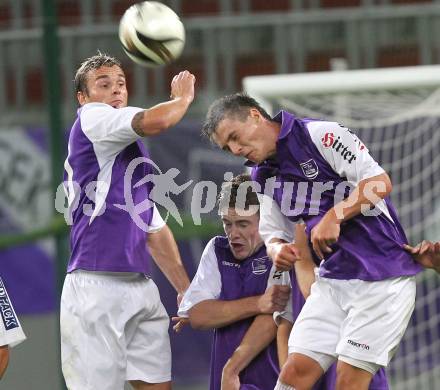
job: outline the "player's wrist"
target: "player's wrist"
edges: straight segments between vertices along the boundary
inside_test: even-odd
[[[282,249],[283,245],[286,245],[286,243],[281,241],[276,240],[278,241],[271,241],[267,246],[267,252],[272,261],[275,261],[277,257]]]
[[[180,103],[187,109],[192,102],[193,101],[193,97],[192,96],[181,94],[183,95],[176,95],[178,96],[172,95],[171,98],[172,101],[176,101]]]
[[[255,310],[257,315],[259,314],[263,314],[264,312],[264,306],[265,308],[264,301],[264,294],[259,296],[256,299],[256,305]]]
[[[238,365],[234,362],[232,358],[230,358],[223,368],[223,374],[229,377],[230,376],[239,375],[240,371],[238,368]]]
[[[229,375],[239,375],[242,370],[246,367],[246,348],[243,346],[239,346],[233,353],[225,365],[223,371]]]
[[[343,207],[338,207],[338,205],[336,205],[336,206],[327,211],[326,215],[325,213],[325,219],[326,217],[327,221],[335,224],[340,224],[343,222],[344,218]]]

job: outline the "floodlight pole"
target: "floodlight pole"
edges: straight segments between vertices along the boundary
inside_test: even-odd
[[[49,118],[50,137],[51,183],[52,195],[51,202],[54,202],[56,190],[62,178],[62,166],[63,136],[60,103],[60,87],[59,60],[60,56],[58,43],[57,28],[57,24],[55,12],[56,7],[54,0],[42,0],[43,38],[43,51],[47,98],[47,106]],[[62,234],[55,234],[55,244],[56,296],[57,328],[57,334],[58,346],[60,345],[59,321],[58,319],[60,296],[62,289],[62,284],[64,279],[66,258],[65,241]],[[66,388],[62,377],[60,374],[60,389]],[[60,349],[58,348],[57,358],[60,363]],[[53,206],[54,214],[55,210]]]

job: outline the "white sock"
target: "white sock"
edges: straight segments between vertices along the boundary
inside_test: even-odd
[[[275,390],[296,390],[293,387],[287,384],[281,383],[279,379],[274,389]]]

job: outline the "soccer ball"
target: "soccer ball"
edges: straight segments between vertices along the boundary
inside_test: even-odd
[[[153,1],[145,1],[134,5],[127,9],[121,19],[119,26],[119,38],[123,48],[126,53],[132,60],[141,65],[149,67],[153,67],[171,63],[179,57],[183,49],[185,42],[185,29],[179,17],[175,12],[165,5],[159,2]]]

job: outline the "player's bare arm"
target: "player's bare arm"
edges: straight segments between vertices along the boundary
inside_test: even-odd
[[[163,228],[156,232],[148,234],[148,245],[151,254],[155,262],[173,286],[177,293],[181,295],[184,293],[189,286],[190,282],[181,260],[177,245],[171,231],[166,224]]]
[[[315,280],[314,271],[315,265],[313,261],[312,255],[308,246],[307,237],[305,233],[305,226],[301,224],[295,227],[295,243],[288,243],[282,239],[272,238],[267,247],[267,252],[269,256],[278,270],[287,271],[293,268],[295,269],[296,278],[302,295],[306,298],[310,295],[310,290],[311,286]]]
[[[189,311],[189,318],[192,327],[198,329],[210,329],[223,327],[240,320],[260,314],[270,314],[276,311],[283,311],[289,299],[290,290],[290,286],[275,285],[268,289],[264,294],[235,300],[227,301],[210,299],[201,302],[192,307]]]
[[[366,179],[362,180],[359,184],[347,198],[337,204],[327,212],[321,220],[312,230],[311,235],[311,239],[314,251],[320,259],[324,259],[324,253],[332,253],[331,245],[337,242],[340,232],[340,224],[354,217],[359,214],[368,210],[382,199],[389,195],[392,189],[391,181],[387,173],[382,174]]]
[[[299,260],[300,256],[299,251],[295,244],[287,242],[281,239],[273,238],[267,245],[267,252],[269,256],[272,260],[277,269],[277,270],[286,271],[290,270],[294,266],[295,262]]]
[[[173,126],[180,121],[187,111],[194,98],[194,92],[195,76],[186,70],[173,77],[171,84],[171,100],[154,106],[138,113],[132,118],[132,127],[137,134],[141,136],[151,136],[156,135]]]
[[[313,260],[311,251],[310,250],[304,224],[297,224],[295,227],[295,245],[299,253],[301,261],[297,261],[294,263],[295,273],[298,285],[301,292],[305,299],[310,295],[311,287],[315,280],[315,275],[314,270],[316,266]]]
[[[4,346],[0,346],[0,380],[3,376],[3,375],[7,368],[9,361],[9,349],[8,345],[2,345]]]
[[[244,336],[242,341],[227,362],[223,369],[222,378],[222,390],[234,390],[239,388],[239,374],[256,356],[272,342],[276,336],[277,328],[273,320],[271,315],[264,314],[256,317]]]
[[[277,349],[279,365],[280,369],[282,368],[284,364],[287,360],[288,354],[288,341],[292,327],[293,327],[293,323],[284,318],[280,318],[280,322],[278,326],[277,333]]]
[[[415,261],[422,265],[423,267],[433,269],[440,273],[440,241],[435,243],[427,240],[423,240],[422,242],[413,247],[409,245],[405,245],[404,248],[411,254]]]

